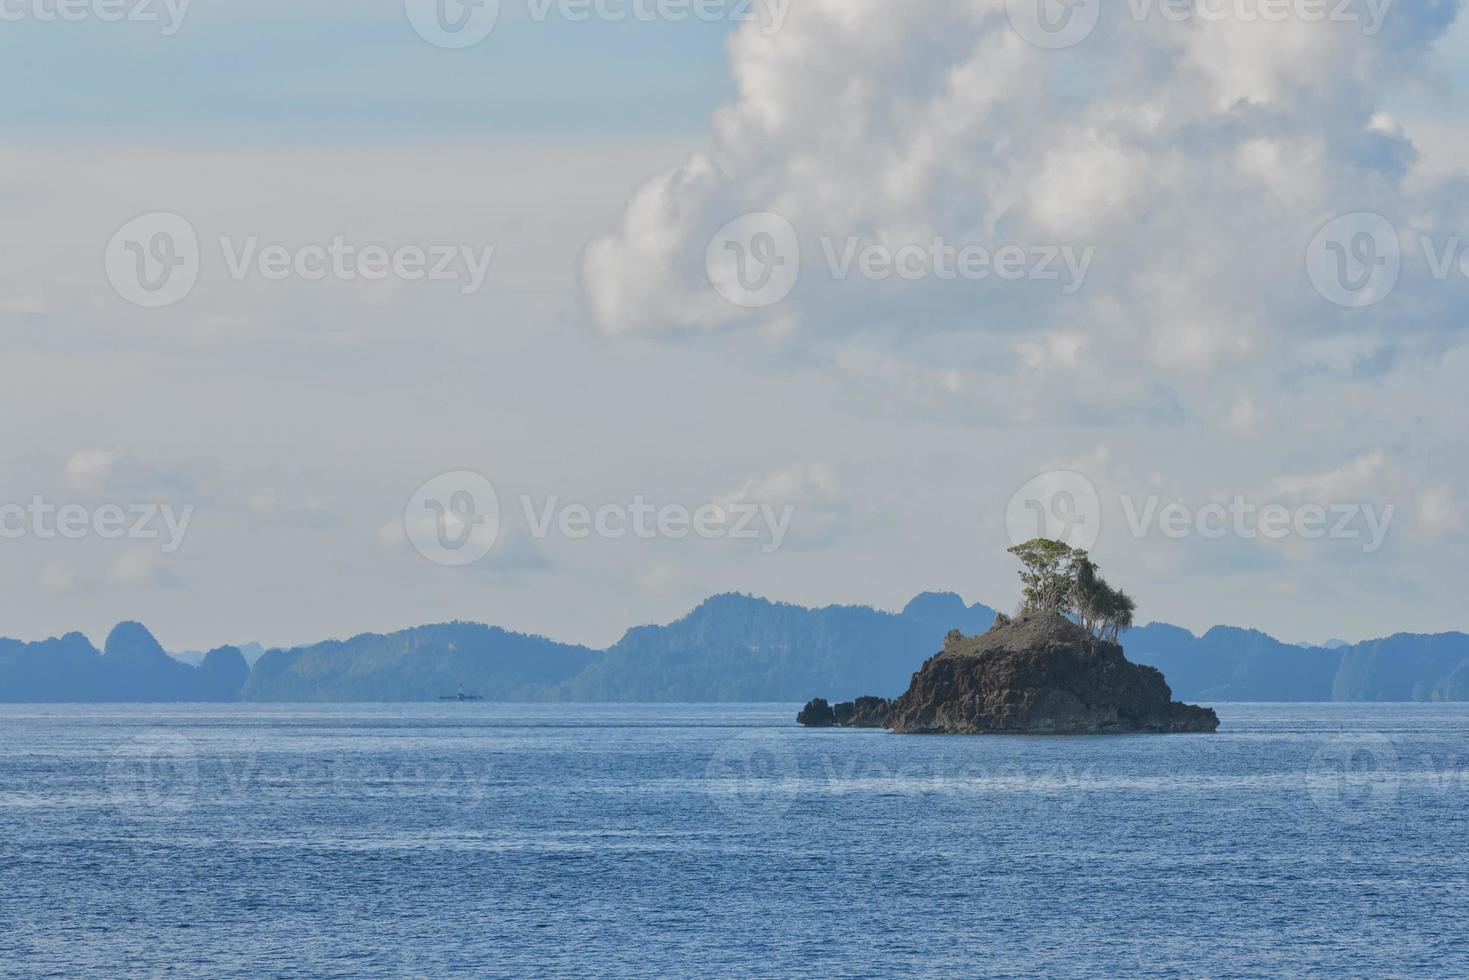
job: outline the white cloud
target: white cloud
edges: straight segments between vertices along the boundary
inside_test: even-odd
[[[1398,472],[1389,464],[1386,454],[1381,450],[1376,450],[1357,457],[1337,469],[1325,473],[1277,478],[1272,485],[1272,493],[1290,499],[1322,504],[1334,504],[1355,503],[1382,493],[1389,483],[1399,483]]]
[[[1451,487],[1446,484],[1438,484],[1429,488],[1423,495],[1419,504],[1419,525],[1426,533],[1435,534],[1462,531],[1465,526],[1464,516]]]
[[[650,181],[635,194],[626,209],[618,235],[589,243],[583,258],[582,276],[590,311],[595,321],[609,334],[616,335],[644,331],[666,319],[698,327],[712,327],[729,317],[728,307],[718,296],[694,288],[667,292],[665,277],[671,273],[698,279],[705,253],[691,254],[688,244],[709,221],[703,199],[717,186],[718,176],[708,158],[696,154],[675,171]]]
[[[105,574],[105,583],[111,586],[126,589],[147,588],[165,590],[182,588],[185,582],[153,551],[137,549],[118,555],[109,566]]]
[[[244,491],[241,504],[255,517],[263,521],[284,523],[304,527],[322,527],[331,524],[337,515],[334,502],[320,493],[304,488],[286,489],[276,485],[258,484]]]
[[[377,530],[376,539],[379,546],[385,550],[394,551],[404,548],[407,543],[407,535],[402,519],[383,522]]]
[[[666,597],[676,593],[684,582],[680,567],[670,562],[658,562],[639,569],[637,577],[638,588],[645,594],[657,597]]]
[[[748,480],[739,491],[725,496],[718,502],[727,504],[750,503],[796,503],[806,501],[834,501],[837,497],[838,478],[834,468],[824,463],[816,462],[783,470],[762,477]]]
[[[78,492],[97,492],[103,487],[111,470],[121,454],[115,450],[92,450],[76,452],[67,462],[66,467],[67,480],[71,489]]]
[[[777,38],[742,29],[729,46],[740,97],[714,116],[711,144],[682,167],[649,180],[634,195],[617,230],[588,246],[582,266],[583,291],[596,326],[607,335],[661,335],[771,325],[841,369],[874,374],[877,351],[885,384],[932,389],[949,409],[1028,420],[1191,411],[1232,429],[1249,428],[1254,410],[1228,394],[1307,366],[1313,340],[1354,336],[1369,347],[1401,347],[1438,332],[1427,349],[1462,343],[1464,325],[1450,311],[1464,299],[1462,284],[1434,281],[1413,261],[1382,315],[1349,316],[1314,292],[1305,273],[1306,247],[1326,219],[1356,210],[1379,210],[1409,236],[1420,214],[1469,227],[1460,192],[1440,183],[1406,187],[1414,147],[1379,103],[1392,87],[1422,73],[1431,41],[1451,22],[1453,10],[1393,8],[1383,32],[1369,37],[1352,23],[1132,22],[1124,4],[1110,5],[1096,34],[1073,51],[1041,51],[1018,38],[995,0],[811,0],[796,6]],[[820,257],[823,236],[919,244],[939,235],[958,243],[1096,246],[1095,265],[1074,297],[1043,281],[897,284],[832,278]],[[788,217],[802,238],[802,277],[794,293],[778,306],[752,312],[721,301],[703,274],[705,250],[715,229],[742,213],[766,210]],[[945,396],[947,388],[984,389],[984,397]],[[954,343],[924,345],[935,334]]]
[[[847,532],[871,517],[871,513],[861,513],[854,507],[841,486],[837,468],[822,462],[814,462],[788,468],[749,480],[738,490],[721,496],[714,502],[723,506],[753,505],[778,512],[789,506],[791,515],[790,532],[781,540],[784,545],[799,548],[813,548],[831,544],[839,533]]]
[[[1235,398],[1224,425],[1227,430],[1239,434],[1251,434],[1256,428],[1260,419],[1260,411],[1253,397],[1247,392],[1242,391],[1236,393]]]
[[[70,566],[53,561],[44,564],[37,578],[37,588],[45,593],[62,594],[73,592],[77,588],[78,582],[75,571]]]

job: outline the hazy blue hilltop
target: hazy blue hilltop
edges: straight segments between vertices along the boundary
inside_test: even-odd
[[[545,700],[555,688],[583,670],[598,655],[590,649],[473,623],[453,623],[415,628],[390,634],[365,634],[343,641],[334,640],[289,650],[269,650],[257,661],[241,692],[243,701],[421,701],[462,692],[500,701]]]
[[[899,613],[882,612],[865,606],[831,606],[814,610],[743,595],[721,595],[709,599],[683,619],[669,625],[635,628],[566,685],[560,696],[567,700],[654,702],[760,702],[804,700],[803,692],[831,690],[836,697],[849,698],[868,691],[901,691],[922,661],[940,646],[948,629],[984,630],[994,621],[995,611],[982,605],[966,606],[957,595],[924,594]]]
[[[1340,701],[1412,701],[1469,699],[1469,688],[1464,684],[1469,675],[1469,639],[1462,633],[1418,635],[1406,633],[1358,644],[1344,649],[1340,667],[1333,682],[1332,699]]]
[[[32,644],[0,639],[0,702],[199,702],[236,701],[250,671],[241,653],[231,646],[208,652],[196,668],[170,657],[143,625],[126,621],[114,628],[100,652],[80,632]]]
[[[1129,632],[1122,638],[1129,659],[1161,669],[1178,697],[1216,701],[1331,701],[1333,686],[1343,651],[1287,644],[1258,631],[1222,626],[1213,628],[1200,637],[1178,627],[1155,623]]]
[[[250,642],[236,645],[248,666],[252,667],[265,652],[265,648],[260,643]],[[192,666],[198,666],[209,656],[209,652],[201,651],[168,651],[169,655],[175,659]]]
[[[746,595],[715,595],[675,623],[635,627],[605,651],[473,623],[450,623],[266,651],[251,664],[235,646],[190,656],[195,666],[167,654],[142,624],[119,623],[100,652],[79,632],[35,643],[0,639],[0,702],[232,701],[283,702],[422,701],[464,692],[497,701],[682,702],[803,702],[815,691],[846,701],[864,694],[896,697],[954,628],[969,636],[985,632],[995,620],[995,610],[948,593],[924,593],[896,613],[862,606],[801,607]],[[1336,648],[1287,644],[1258,631],[1222,626],[1201,635],[1156,622],[1124,633],[1121,641],[1130,660],[1162,669],[1177,698],[1196,701],[1366,701],[1469,700],[1469,636],[1404,634]]]

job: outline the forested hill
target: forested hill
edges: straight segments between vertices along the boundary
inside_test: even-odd
[[[99,652],[81,633],[32,644],[0,639],[0,702],[252,701],[261,702],[375,702],[424,701],[465,692],[492,701],[687,702],[803,702],[817,692],[845,700],[867,694],[896,696],[952,628],[973,636],[992,625],[995,610],[948,594],[928,592],[894,613],[863,606],[801,607],[743,595],[717,595],[671,624],[633,628],[608,650],[596,650],[473,623],[441,624],[265,652],[250,666],[237,647],[224,647],[188,662],[168,656],[141,624],[120,624]],[[1201,636],[1164,623],[1127,631],[1122,640],[1129,659],[1161,668],[1178,698],[1193,701],[1394,701],[1469,700],[1469,636],[1404,634],[1335,648],[1288,645],[1257,631],[1220,626]]]

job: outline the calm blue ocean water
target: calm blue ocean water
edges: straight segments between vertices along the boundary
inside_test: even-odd
[[[1220,735],[1083,739],[925,738],[794,729],[795,706],[444,706],[0,707],[0,970],[14,976],[176,976],[891,975],[1469,975],[1469,706],[1222,705]]]

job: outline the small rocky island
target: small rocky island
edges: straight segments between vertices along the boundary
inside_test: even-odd
[[[833,706],[821,698],[809,702],[796,719],[801,726],[885,728],[901,734],[1098,734],[1215,732],[1220,722],[1214,710],[1175,702],[1161,671],[1127,661],[1116,637],[1131,624],[1133,601],[1125,594],[1107,586],[1086,554],[1056,541],[1037,540],[1012,550],[1027,568],[1021,574],[1026,596],[1020,614],[1014,619],[1001,615],[989,632],[974,638],[951,632],[942,651],[928,660],[913,677],[909,690],[895,701],[872,696]]]

